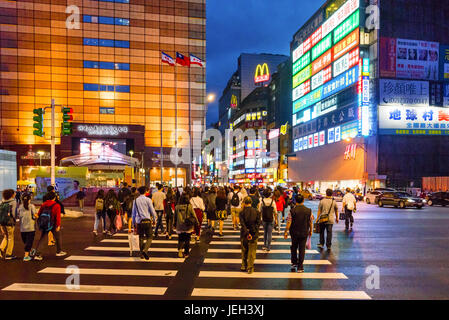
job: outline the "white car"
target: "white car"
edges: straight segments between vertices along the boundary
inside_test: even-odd
[[[378,202],[378,197],[383,193],[379,191],[368,191],[364,198],[364,201],[368,204],[377,204]]]

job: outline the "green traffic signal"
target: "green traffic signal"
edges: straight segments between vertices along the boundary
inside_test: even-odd
[[[33,131],[33,135],[37,136],[42,137],[44,136],[43,127],[44,129],[43,121],[44,109],[42,108],[38,108],[33,110],[33,114],[36,115],[33,117],[33,121],[36,123],[33,124],[33,128],[38,129]]]
[[[73,109],[71,108],[63,107],[61,111],[62,111],[63,115],[62,117],[63,121],[61,125],[61,132],[63,136],[71,135],[73,131],[71,121],[73,121],[73,117],[72,112],[73,114]]]

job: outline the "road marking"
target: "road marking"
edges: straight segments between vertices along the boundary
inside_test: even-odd
[[[128,252],[131,250],[127,247],[99,247],[93,246],[85,249],[85,250],[92,251],[102,251],[121,252]],[[154,252],[178,252],[177,246],[176,248],[152,248],[152,246],[149,250],[149,253]]]
[[[129,244],[129,241],[126,239],[105,239],[100,242],[105,243],[124,243]],[[152,244],[177,244],[177,240],[152,240]]]
[[[240,246],[241,242],[237,240],[235,241],[222,241],[215,239],[209,244],[214,245],[236,245]],[[273,242],[272,241],[271,246],[285,246],[289,247],[291,246],[291,242],[285,241],[281,242]],[[259,244],[263,244],[264,242],[264,240],[263,239],[259,239],[258,242]]]
[[[39,292],[51,292],[74,293],[84,293],[107,294],[118,294],[141,295],[155,295],[159,296],[164,295],[167,288],[157,287],[144,287],[122,286],[89,285],[80,285],[80,289],[70,289],[65,286],[67,285],[51,284],[36,284],[16,283],[2,290],[4,291],[16,291]]]
[[[337,299],[360,300],[367,300],[371,299],[364,291],[338,291],[316,290],[257,290],[235,289],[203,289],[199,288],[193,290],[192,297],[209,297],[232,298],[232,299],[239,298],[264,298],[271,299],[275,298],[280,299]]]
[[[159,263],[182,263],[186,260],[182,258],[164,258],[150,257],[150,260],[143,260],[137,257],[118,257],[98,256],[70,256],[64,260],[71,261],[80,261],[103,262],[143,262],[150,263],[148,262]]]
[[[79,270],[79,274],[84,275],[103,275],[126,276],[151,276],[172,277],[176,276],[177,272],[176,270],[146,270],[124,269],[97,269],[81,268],[77,270]],[[66,268],[46,268],[38,272],[40,273],[55,274],[66,274]]]
[[[204,260],[204,264],[241,264],[243,260],[239,259],[219,259],[207,258]],[[256,259],[255,264],[264,264],[285,265],[290,265],[291,263],[289,259]],[[326,260],[305,260],[303,265],[329,265],[333,264],[330,261]]]
[[[208,253],[241,253],[241,249],[210,249],[209,248]],[[290,254],[291,252],[291,250],[283,250],[281,249],[277,250],[275,249],[268,252],[261,250],[257,250],[257,253],[276,254],[283,254],[287,253]],[[306,253],[309,254],[319,254],[319,252],[315,250],[306,250]]]
[[[126,233],[117,233],[112,236],[114,237],[123,237],[128,238],[128,233],[124,234]],[[177,234],[173,234],[172,237],[173,238],[177,238],[178,236]],[[160,237],[160,235],[157,236]],[[154,235],[153,236],[154,238]]]
[[[205,271],[201,271],[198,277],[209,278],[243,278],[284,279],[349,279],[342,273],[310,273],[280,272],[254,272],[253,274],[249,274],[241,272],[227,272]]]
[[[223,237],[219,237],[218,234],[218,232],[217,231],[213,238],[214,240],[212,241],[220,240],[218,239],[223,239],[225,240],[231,238],[241,238],[241,236],[239,235],[224,235]],[[273,239],[284,239],[284,236],[276,235],[278,236],[273,235],[272,238]],[[264,239],[262,238],[258,238],[262,240]]]

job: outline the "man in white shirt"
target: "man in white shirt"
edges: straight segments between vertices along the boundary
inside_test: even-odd
[[[345,225],[346,232],[348,229],[349,231],[349,224],[350,226],[350,230],[352,231],[354,221],[353,214],[356,210],[356,204],[357,202],[355,197],[351,192],[350,188],[348,188],[347,187],[345,196],[343,198],[342,207],[342,211],[344,211],[346,216]]]
[[[237,185],[234,186],[234,191],[229,193],[228,198],[230,204],[233,226],[234,230],[238,229],[240,223],[239,219],[239,215],[241,210],[241,206],[243,201],[243,195],[240,191],[240,187]]]
[[[165,231],[163,225],[164,203],[165,198],[166,200],[166,194],[162,191],[163,189],[162,183],[157,185],[158,191],[156,192],[152,195],[152,199],[157,216],[157,222],[155,230],[155,237],[157,237],[159,228],[160,226],[162,236],[166,235],[165,234]]]
[[[132,222],[135,227],[135,229],[139,235],[140,248],[141,254],[141,259],[149,260],[148,251],[151,245],[153,237],[153,231],[152,226],[157,218],[156,213],[153,206],[152,200],[145,196],[146,188],[141,186],[138,190],[140,195],[134,202],[132,212]]]

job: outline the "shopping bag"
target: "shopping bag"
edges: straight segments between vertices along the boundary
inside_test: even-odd
[[[140,251],[139,235],[132,234],[128,234],[129,245],[130,251],[130,256],[132,256],[132,253],[135,251]]]
[[[123,225],[122,223],[122,219],[121,215],[117,215],[116,217],[115,224],[116,228],[118,231],[122,229]]]
[[[313,232],[316,233],[320,233],[320,223],[315,222],[313,226]]]
[[[346,213],[342,212],[340,214],[339,220],[343,221],[346,220]]]
[[[311,248],[311,237],[308,237],[306,244],[306,249],[310,250]]]

